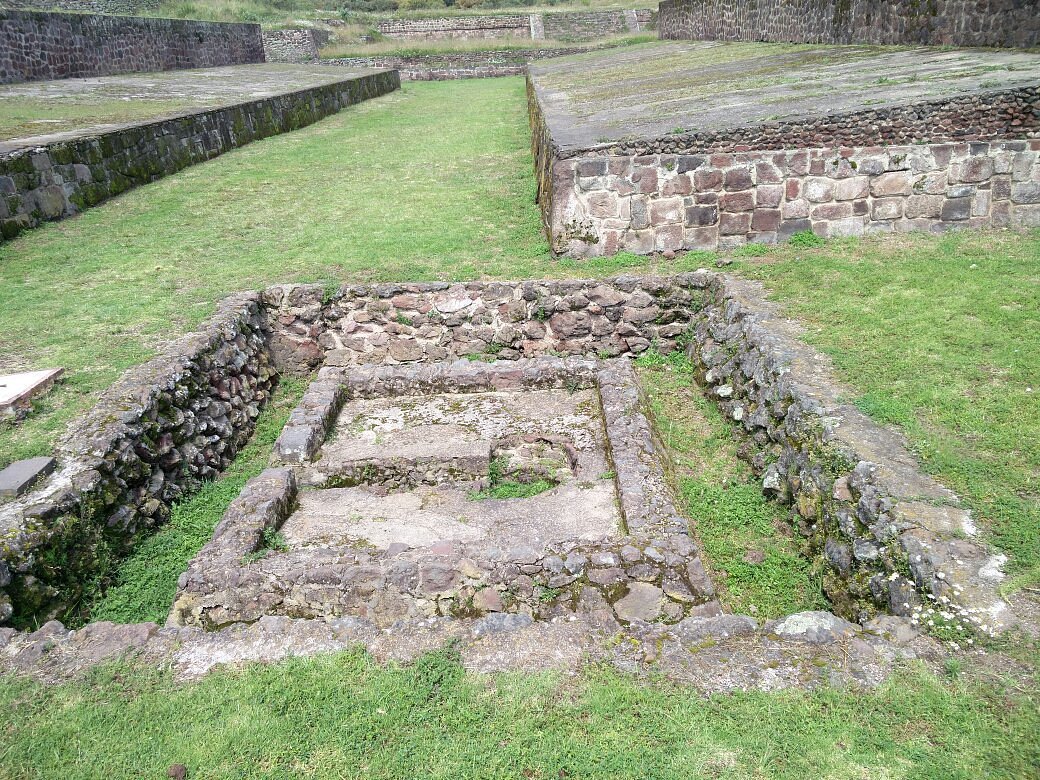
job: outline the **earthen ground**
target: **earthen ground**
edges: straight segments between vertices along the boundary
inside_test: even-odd
[[[562,151],[585,149],[609,142],[662,137],[680,133],[702,133],[904,105],[1036,84],[1040,79],[1040,54],[1019,51],[861,46],[818,46],[787,44],[701,42],[664,42],[571,56],[531,64],[529,71],[554,141]]]
[[[263,64],[41,81],[3,85],[0,90],[0,155],[28,146],[42,145],[109,131],[139,123],[262,99],[347,80],[373,71],[369,69],[351,69],[269,63]]]

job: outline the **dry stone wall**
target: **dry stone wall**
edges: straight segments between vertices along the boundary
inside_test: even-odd
[[[827,236],[899,231],[1040,224],[1040,140],[1040,89],[1032,87],[802,122],[775,123],[706,134],[686,133],[663,138],[610,142],[591,149],[560,150],[555,144],[529,80],[529,103],[539,203],[554,251],[575,256],[610,255],[623,250],[639,253],[700,249],[730,248],[749,242],[775,243],[805,229]]]
[[[494,51],[449,53],[432,55],[389,56],[349,58],[336,58],[321,60],[322,64],[352,68],[386,68],[398,70],[402,81],[432,81],[524,75],[528,61],[579,53],[589,50],[581,47],[559,47],[543,49],[507,49]]]
[[[142,533],[155,528],[167,519],[171,505],[226,468],[250,434],[278,376],[269,361],[258,293],[231,296],[199,331],[172,343],[158,358],[129,371],[103,395],[92,411],[73,425],[58,453],[59,469],[41,488],[0,507],[0,623],[62,613],[77,603],[81,592]]]
[[[761,476],[764,492],[791,507],[792,524],[811,552],[825,560],[824,588],[836,613],[861,623],[881,611],[909,617],[922,602],[946,617],[944,623],[987,634],[1007,627],[1014,619],[999,593],[1004,559],[976,540],[974,522],[955,494],[920,471],[900,435],[875,423],[847,401],[854,393],[833,378],[827,358],[803,343],[799,328],[766,300],[760,284],[708,273],[705,294],[688,351],[700,368],[703,385],[745,437],[742,453]]]
[[[329,31],[304,28],[268,30],[263,32],[263,44],[266,62],[286,62],[293,63],[308,62],[318,59],[318,50],[328,42],[330,35]]]
[[[0,10],[0,83],[110,75],[124,73],[207,67],[264,62],[264,53],[259,24],[229,24],[188,20]]]
[[[462,357],[508,360],[545,355],[593,355],[608,357],[642,353],[653,343],[666,352],[674,348],[676,338],[686,330],[693,293],[675,280],[657,277],[619,277],[608,281],[572,280],[555,281],[388,284],[344,287],[329,298],[319,285],[280,286],[265,290],[264,301],[271,311],[271,347],[276,363],[283,369],[302,372],[316,366],[391,365],[456,359]]]
[[[1034,0],[661,0],[659,15],[660,38],[672,39],[795,42],[840,44],[855,43],[1014,47],[1026,48],[1040,45],[1040,15]]]
[[[29,147],[0,157],[0,230],[5,240],[45,221],[65,218],[136,186],[142,185],[256,140],[303,127],[355,103],[390,92],[401,85],[395,70],[350,77],[342,81],[250,102],[135,125],[96,136],[79,137],[41,147]]]
[[[806,230],[828,237],[885,232],[940,231],[949,229],[1040,225],[1040,140],[906,146],[678,155],[606,156],[578,158],[553,164],[554,191],[549,223],[555,251],[577,256],[610,255],[622,250],[643,254],[658,251],[729,249],[749,242],[774,243]]]
[[[525,15],[496,15],[419,19],[392,19],[379,22],[378,29],[381,34],[390,38],[412,40],[523,38],[571,41],[588,41],[625,33],[653,29],[656,22],[656,14],[648,9],[619,11],[562,12]]]
[[[161,4],[161,0],[3,0],[0,7],[14,9],[57,11],[69,11],[83,13],[137,16],[157,10]]]

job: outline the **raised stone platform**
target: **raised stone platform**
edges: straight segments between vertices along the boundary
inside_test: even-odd
[[[0,95],[17,109],[0,129],[0,201],[0,235],[5,240],[46,220],[62,219],[117,194],[258,139],[304,127],[347,106],[398,89],[400,82],[396,70],[333,69],[317,66],[255,65],[32,83],[2,87]]]
[[[574,255],[726,248],[752,241],[774,242],[807,228],[827,236],[970,225],[1036,224],[1040,219],[1036,157],[1040,118],[1037,114],[1040,55],[1026,52],[690,42],[653,44],[533,63],[529,69],[529,93],[540,202],[554,250]]]

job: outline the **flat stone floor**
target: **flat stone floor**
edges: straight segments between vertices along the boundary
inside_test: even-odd
[[[1040,84],[1040,54],[1002,50],[879,47],[871,46],[815,46],[788,44],[704,42],[661,42],[531,63],[529,70],[554,141],[564,150],[576,150],[614,141],[656,138],[682,132],[708,132],[765,123],[864,110],[999,89]]]
[[[621,524],[614,480],[606,455],[605,437],[595,389],[578,390],[527,390],[358,400],[346,404],[324,446],[302,475],[305,484],[317,485],[361,461],[419,461],[430,458],[455,459],[468,463],[467,473],[445,483],[389,492],[370,486],[306,489],[301,492],[299,508],[284,523],[280,531],[290,548],[368,546],[385,549],[394,544],[425,548],[441,542],[479,542],[508,548],[526,544],[538,548],[551,541],[571,538],[602,539],[620,535]],[[476,469],[495,455],[525,444],[530,448],[547,447],[541,462],[548,462],[560,478],[558,486],[528,499],[474,499]],[[562,447],[570,450],[574,465],[556,471]],[[556,444],[547,446],[540,437],[551,438]]]
[[[279,95],[326,84],[349,80],[373,70],[268,63],[263,64],[32,82],[0,86],[0,141],[0,154],[31,145],[37,145],[115,129],[126,125]]]

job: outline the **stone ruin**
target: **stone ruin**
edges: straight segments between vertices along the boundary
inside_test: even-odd
[[[243,440],[278,373],[318,371],[276,442],[270,468],[248,483],[181,577],[166,626],[93,624],[71,633],[54,620],[32,634],[0,628],[0,661],[16,668],[56,677],[129,650],[193,677],[218,664],[327,651],[362,642],[379,658],[405,658],[454,640],[473,669],[573,667],[596,657],[631,670],[655,663],[667,674],[710,690],[781,687],[839,681],[873,685],[897,658],[937,652],[935,641],[918,633],[908,616],[927,599],[942,599],[988,632],[1015,620],[999,593],[1001,559],[972,539],[972,520],[955,495],[921,472],[900,439],[843,401],[848,392],[830,377],[826,359],[798,340],[798,331],[765,302],[758,286],[705,271],[671,277],[620,277],[611,280],[346,286],[331,295],[316,285],[283,286],[230,299],[209,327],[182,341],[172,380],[169,355],[130,373],[94,414],[121,407],[120,419],[81,450],[66,449],[61,467],[31,494],[0,507],[6,537],[2,577],[7,613],[54,615],[76,596],[76,585],[45,565],[71,546],[89,564],[92,544],[120,536],[124,544],[167,511],[168,503],[198,481],[210,450],[219,469]],[[660,443],[630,358],[652,346],[660,351],[687,350],[706,392],[726,414],[766,492],[790,508],[791,526],[826,569],[824,588],[834,610],[765,621],[725,612],[689,521],[674,503],[667,450]]]

